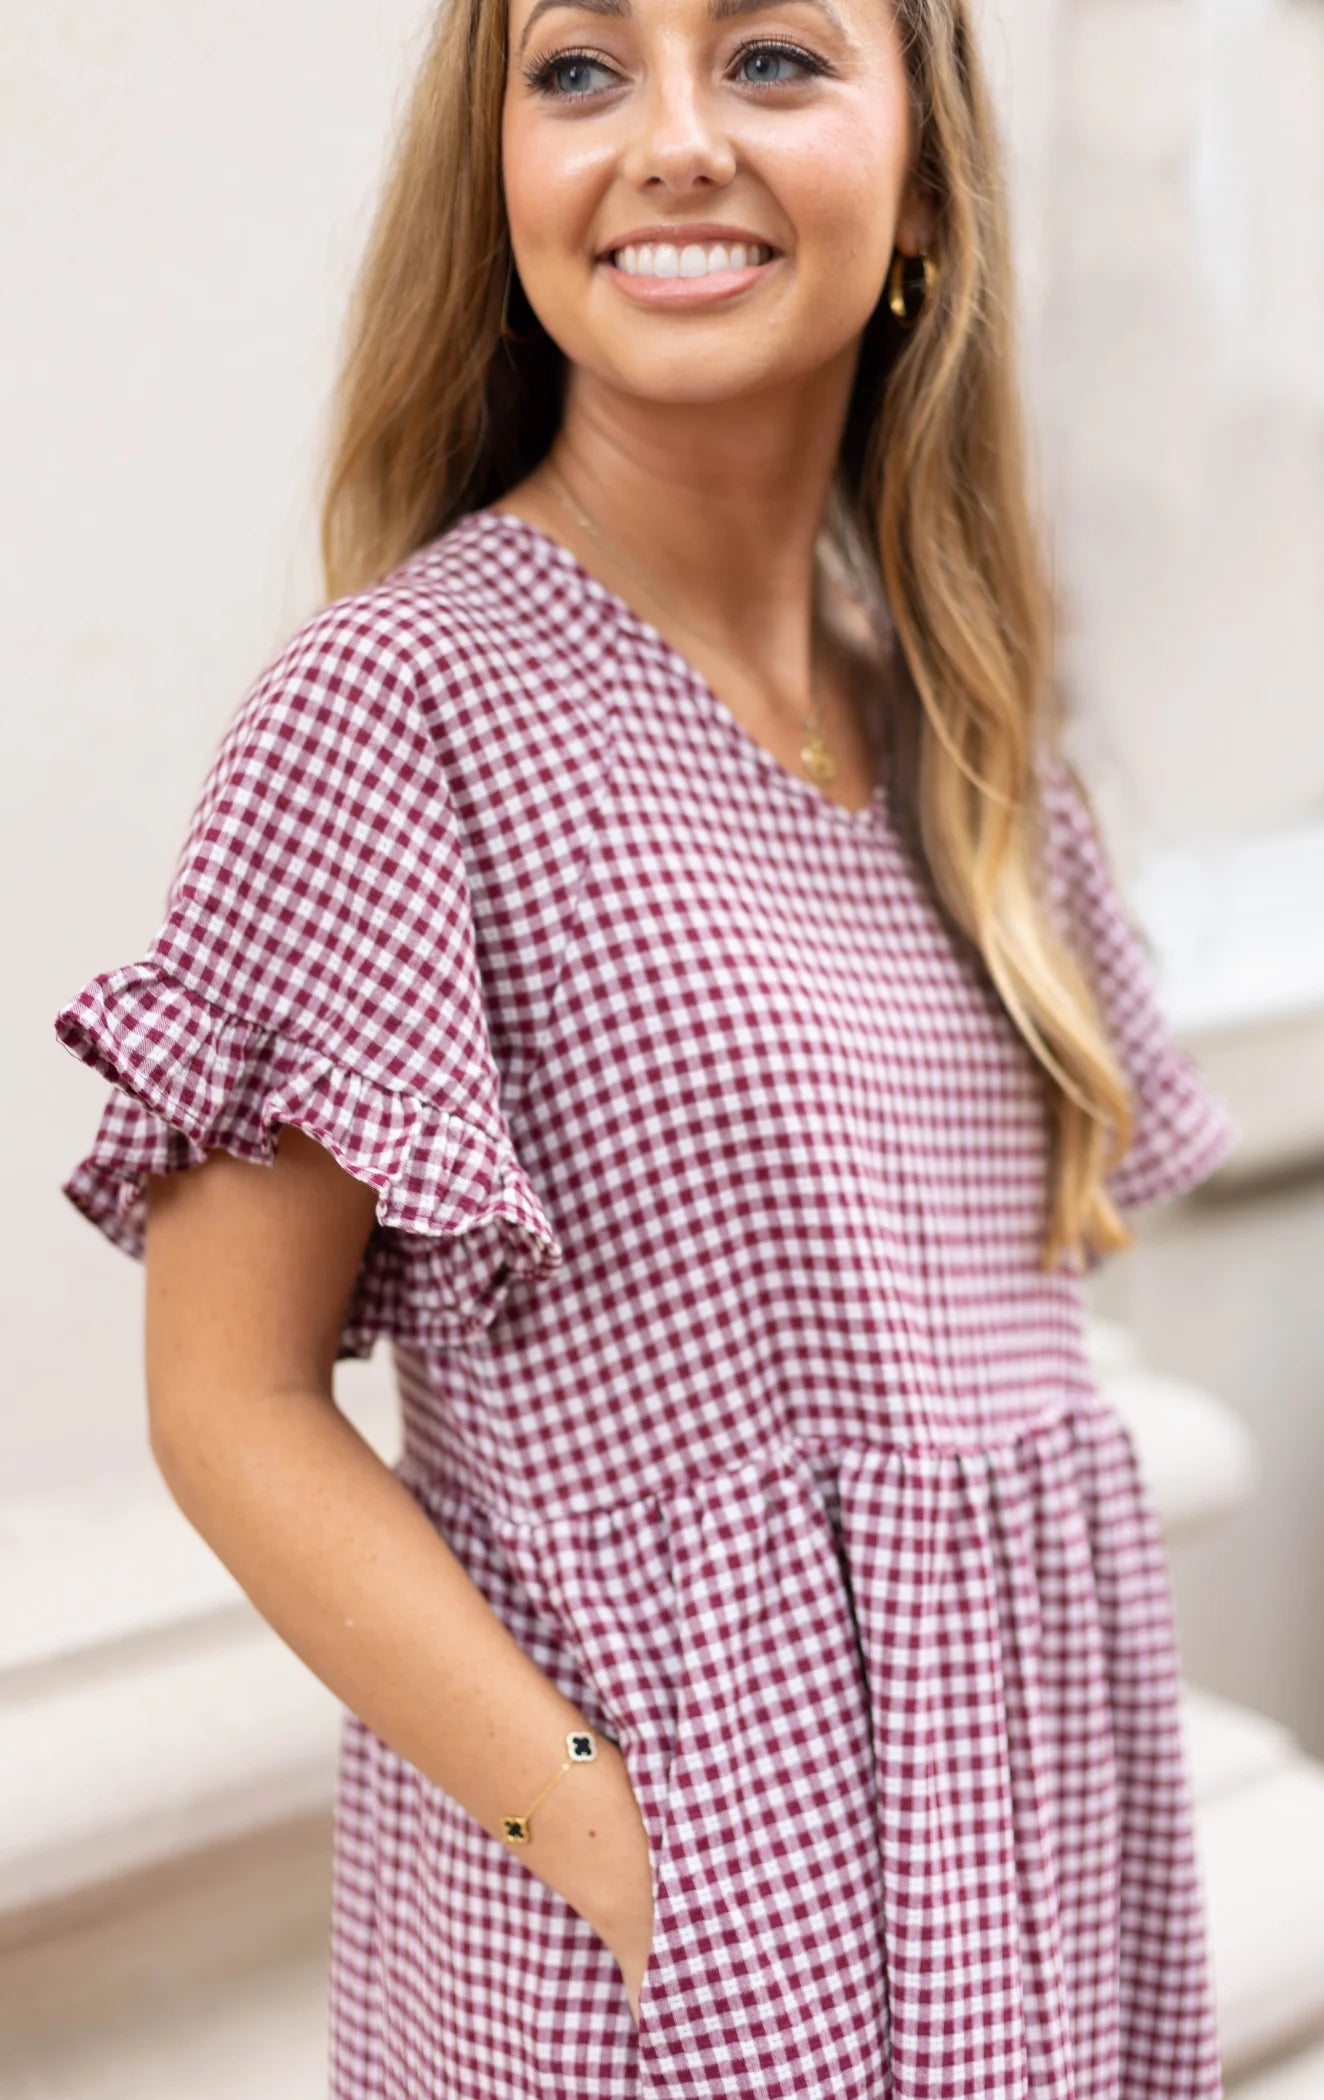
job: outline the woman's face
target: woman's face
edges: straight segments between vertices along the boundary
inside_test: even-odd
[[[655,400],[704,402],[802,378],[852,350],[882,291],[894,244],[914,251],[929,239],[906,183],[911,148],[906,81],[890,0],[508,0],[510,49],[503,117],[503,176],[516,268],[534,312],[570,361],[630,392]],[[728,252],[744,236],[745,261]]]

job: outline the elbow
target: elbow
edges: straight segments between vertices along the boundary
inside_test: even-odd
[[[216,1378],[197,1362],[172,1366],[168,1378],[148,1350],[146,1384],[147,1441],[150,1455],[161,1477],[173,1493],[187,1472],[195,1471],[200,1455],[214,1456],[234,1413],[233,1399],[219,1388]]]
[[[157,1470],[167,1486],[173,1490],[190,1441],[189,1433],[178,1418],[178,1411],[167,1408],[149,1394],[148,1409],[148,1449]]]

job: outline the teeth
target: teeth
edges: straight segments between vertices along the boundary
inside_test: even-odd
[[[770,259],[771,249],[761,244],[692,243],[680,248],[670,243],[650,243],[628,246],[615,252],[612,259],[617,267],[626,273],[664,277],[696,277],[763,263]]]

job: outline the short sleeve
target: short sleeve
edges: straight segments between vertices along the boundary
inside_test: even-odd
[[[1100,832],[1066,761],[1055,752],[1042,759],[1042,791],[1048,853],[1048,879],[1053,912],[1092,981],[1108,1031],[1133,1093],[1135,1124],[1132,1143],[1106,1183],[1115,1204],[1123,1214],[1176,1197],[1204,1181],[1233,1149],[1241,1134],[1227,1107],[1208,1084],[1195,1058],[1176,1042],[1163,1013],[1150,951],[1123,899]]]
[[[159,929],[140,956],[94,976],[55,1016],[58,1040],[111,1085],[91,1147],[61,1188],[113,1244],[138,1259],[145,1249],[145,1177],[191,1169],[219,1148],[252,1162],[273,1163],[278,1126],[299,1127],[377,1194],[377,1217],[346,1316],[338,1356],[368,1356],[379,1337],[446,1348],[482,1333],[517,1280],[545,1278],[561,1263],[561,1245],[511,1138],[485,1012],[461,829],[413,668],[369,599],[350,597],[315,613],[250,689],[222,738],[186,832]]]

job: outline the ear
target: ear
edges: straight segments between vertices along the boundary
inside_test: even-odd
[[[904,191],[897,217],[895,244],[905,255],[916,256],[932,251],[935,232],[935,214],[930,200],[912,179]]]

